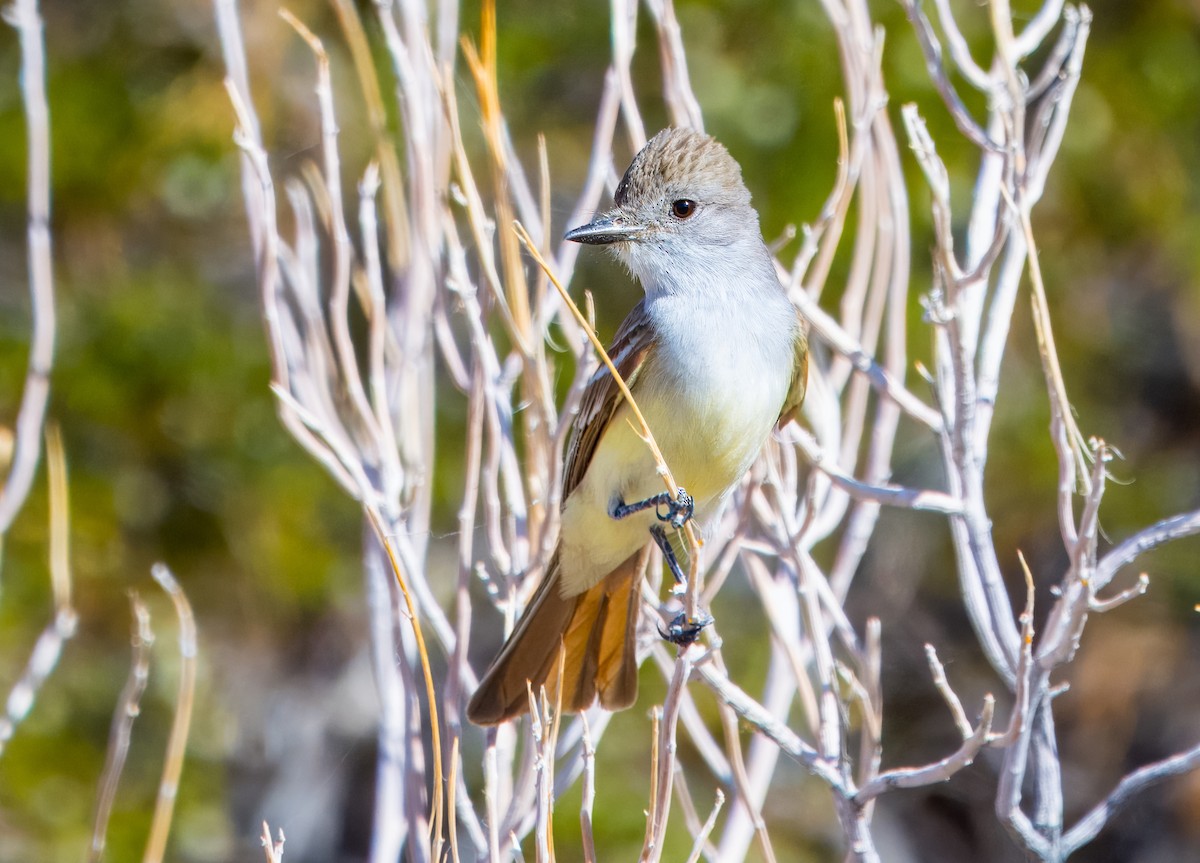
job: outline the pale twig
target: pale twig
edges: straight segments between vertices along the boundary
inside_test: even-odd
[[[791,666],[799,694],[803,715],[808,725],[808,732],[815,735],[817,731],[816,722],[818,713],[817,698],[806,665],[812,651],[795,636],[795,622],[799,616],[799,607],[795,587],[788,579],[783,585],[777,585],[760,556],[744,548],[742,556],[749,582],[759,595],[763,610],[778,645]]]
[[[58,613],[43,631],[36,642],[23,672],[12,688],[5,702],[4,716],[0,716],[0,755],[4,750],[16,728],[28,714],[34,703],[42,685],[57,665],[64,643],[72,637],[76,628],[77,619],[73,611],[68,614]]]
[[[617,68],[610,68],[606,74],[599,106],[597,110],[590,157],[585,181],[569,217],[568,225],[579,225],[586,221],[595,213],[608,176],[612,171],[612,150],[617,121],[621,111],[622,89]],[[556,260],[557,270],[565,284],[570,282],[580,250],[580,244],[564,240],[559,245]],[[564,328],[571,347],[578,354],[586,342],[574,328]],[[556,312],[561,308],[556,294],[549,295],[543,306],[548,316],[551,310]],[[546,326],[549,321],[542,321],[542,329]]]
[[[457,804],[456,796],[460,758],[460,737],[456,733],[451,742],[451,748],[446,786],[447,800],[446,808],[447,826],[447,833],[450,851],[450,863],[459,863],[460,859],[457,834]]]
[[[686,863],[697,863],[704,851],[708,837],[711,833],[725,800],[724,793],[718,788],[716,792],[713,807],[708,817],[699,832],[695,833],[694,841],[691,853],[687,859]]]
[[[1186,773],[1200,766],[1200,745],[1184,752],[1143,767],[1125,776],[1108,796],[1079,820],[1062,838],[1062,853],[1064,859],[1084,845],[1092,841],[1115,814],[1132,800],[1137,793],[1163,780]]]
[[[680,28],[674,12],[673,0],[649,0],[647,6],[655,20],[658,33],[662,68],[663,91],[671,114],[672,125],[687,126],[703,132],[703,116],[698,102],[691,88]]]
[[[616,74],[620,99],[620,113],[624,120],[632,148],[636,150],[643,146],[647,138],[634,90],[630,69],[634,49],[638,3],[634,0],[611,0],[611,31],[613,62],[611,69]],[[611,138],[609,148],[611,154]]]
[[[596,863],[597,859],[593,828],[593,810],[595,798],[595,751],[588,728],[586,714],[581,716],[582,726],[583,773],[581,807],[580,812],[582,847],[585,863]]]
[[[1035,669],[1033,658],[1033,647],[1034,635],[1033,618],[1035,594],[1034,580],[1023,553],[1018,550],[1017,555],[1022,568],[1026,589],[1026,600],[1023,612],[1020,617],[1021,629],[1021,648],[1015,678],[1013,706],[1008,728],[988,742],[993,746],[1004,747],[1010,746],[1014,740],[1023,738],[1028,732],[1031,720],[1030,711],[1034,696],[1035,684],[1031,678]],[[1001,779],[998,799],[1002,796],[1008,780],[1007,775]],[[1019,803],[1020,782],[1018,777],[1014,789]]]
[[[836,767],[823,760],[817,751],[798,736],[783,722],[771,714],[711,663],[702,663],[696,666],[696,671],[722,702],[730,706],[745,720],[769,738],[785,752],[800,761],[811,771],[835,788],[842,787],[842,781]]]
[[[945,37],[949,54],[964,78],[976,89],[982,92],[988,92],[992,85],[991,78],[974,60],[954,14],[950,8],[948,0],[934,0],[938,15],[938,20]]]
[[[726,783],[732,782],[732,767],[700,713],[690,692],[684,690],[680,718],[693,745],[713,776],[720,782]],[[674,661],[661,641],[657,639],[650,649],[650,658],[656,663],[665,681],[669,681],[673,675]],[[653,594],[654,603],[647,602],[647,613],[657,612],[657,594]],[[713,630],[712,643],[719,643],[719,638]],[[650,589],[646,586],[643,593],[650,594]]]
[[[739,739],[739,729],[736,713],[730,705],[723,703],[720,707],[720,716],[734,782],[738,795],[735,802],[740,803],[742,809],[747,815],[758,839],[765,859],[770,863],[774,863],[775,857],[772,844],[761,812],[761,808],[747,771]]]
[[[328,229],[333,245],[333,272],[330,278],[328,319],[332,332],[333,344],[340,374],[338,378],[354,409],[355,419],[367,429],[373,441],[381,441],[383,433],[376,425],[376,416],[370,405],[360,375],[348,317],[353,249],[344,218],[340,160],[337,143],[338,128],[334,112],[331,76],[328,56],[320,39],[285,7],[278,12],[309,46],[317,62],[317,80],[316,91],[322,130],[323,179],[328,189],[330,204],[327,211]]]
[[[841,99],[834,99],[834,112],[839,144],[836,175],[833,187],[814,223],[802,226],[804,239],[794,261],[786,283],[792,288],[801,288],[815,301],[820,299],[842,231],[866,150],[863,140],[865,136],[861,128],[856,124],[853,149],[850,145],[846,125],[845,107]],[[818,266],[810,273],[809,267],[815,260]]]
[[[1039,98],[1053,86],[1062,80],[1062,73],[1067,60],[1073,50],[1080,21],[1078,10],[1074,7],[1067,7],[1063,10],[1062,19],[1063,27],[1056,42],[1038,74],[1030,82],[1027,88],[1026,99],[1033,100]]]
[[[1112,610],[1135,598],[1145,594],[1148,589],[1150,580],[1146,573],[1141,573],[1134,584],[1111,597],[1104,599],[1097,598],[1093,595],[1089,601],[1089,610],[1093,612],[1102,613]]]
[[[161,779],[144,856],[143,863],[160,863],[165,851],[175,807],[193,709],[197,667],[197,633],[191,606],[182,588],[166,565],[158,562],[151,569],[152,576],[173,602],[179,626],[179,681],[173,722],[168,740]]]
[[[926,657],[929,665],[934,685],[945,700],[955,724],[964,740],[970,737],[974,732],[959,698],[947,681],[944,667],[938,657],[934,645],[926,643],[925,648]]]
[[[1026,57],[1035,52],[1057,24],[1064,11],[1064,0],[1044,0],[1042,7],[1027,23],[1023,31],[1015,37],[1013,44],[1013,53],[1019,57]]]
[[[535,860],[539,863],[549,863],[553,860],[552,825],[552,790],[553,752],[548,743],[550,732],[548,727],[552,719],[544,685],[535,692],[531,681],[527,680],[526,684],[529,709],[529,728],[534,760],[536,800],[535,843]],[[561,668],[564,651],[560,650],[559,668]]]
[[[0,537],[6,534],[31,490],[40,456],[56,334],[56,320],[50,230],[50,147],[49,114],[45,85],[45,57],[43,23],[36,0],[16,0],[2,12],[5,21],[18,31],[21,54],[20,78],[27,131],[27,245],[32,331],[28,365],[15,424],[12,455],[6,478],[0,488]],[[0,732],[0,747],[6,739]]]
[[[856,499],[892,506],[956,515],[962,512],[961,503],[943,492],[889,485],[881,486],[860,481],[840,470],[834,462],[824,454],[815,438],[806,429],[798,429],[793,432],[793,438],[813,466],[825,473],[833,483]]]
[[[1137,559],[1141,555],[1169,542],[1179,539],[1200,534],[1200,509],[1168,518],[1142,530],[1119,543],[1098,561],[1092,578],[1093,590],[1100,590],[1108,584],[1120,569]]]
[[[966,107],[949,77],[942,59],[941,49],[930,23],[921,8],[918,0],[902,0],[902,4],[917,36],[925,61],[928,74],[937,88],[959,131],[976,146],[983,150],[1000,151],[1001,147],[982,129]]]
[[[649,769],[650,784],[649,795],[649,807],[646,811],[646,823],[643,846],[638,863],[645,863],[654,849],[654,839],[659,816],[655,808],[659,800],[658,788],[661,754],[659,749],[660,743],[661,707],[657,705],[651,708],[651,755]]]
[[[946,781],[973,762],[974,758],[988,741],[994,709],[994,699],[989,695],[985,697],[979,721],[973,734],[966,738],[958,750],[950,755],[926,766],[915,768],[902,768],[883,772],[852,795],[855,801],[862,804],[893,788],[914,788]]]
[[[654,798],[651,803],[652,825],[640,859],[644,861],[656,861],[661,858],[670,808],[677,747],[676,735],[683,693],[692,668],[691,652],[701,650],[695,644],[681,650],[676,660],[673,676],[669,684],[658,728],[659,742],[655,748],[658,754],[657,779],[652,783]]]
[[[61,437],[55,425],[46,427],[46,444],[49,481],[49,564],[51,587],[55,607],[53,617],[46,625],[35,644],[25,668],[10,691],[0,721],[0,756],[20,724],[31,710],[43,684],[56,667],[64,645],[76,632],[78,617],[71,600],[72,595],[69,558],[69,507],[65,457]]]
[[[105,847],[107,830],[116,794],[129,749],[133,724],[140,713],[140,700],[148,682],[150,662],[150,651],[154,638],[150,626],[150,612],[135,591],[129,594],[133,619],[131,643],[132,655],[129,673],[118,700],[111,724],[105,764],[101,774],[88,857],[90,863],[101,861]]]
[[[812,334],[849,359],[855,370],[866,376],[876,391],[894,401],[909,415],[936,433],[942,426],[942,419],[935,410],[921,400],[863,350],[862,346],[846,333],[835,319],[822,310],[802,291],[794,291],[789,295],[810,325]]]
[[[673,786],[678,805],[685,825],[689,835],[696,836],[700,833],[702,826],[687,781],[687,776],[682,764],[678,760],[674,766],[675,777]]]
[[[262,828],[261,841],[267,863],[282,863],[285,838],[282,828],[278,829],[278,840],[272,840],[268,823],[264,820],[262,824]]]

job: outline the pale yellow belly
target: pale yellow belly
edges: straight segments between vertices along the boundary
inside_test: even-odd
[[[701,524],[754,461],[776,419],[784,395],[775,388],[750,385],[719,391],[692,391],[700,398],[687,398],[664,387],[645,385],[635,388],[635,395],[675,480],[696,500],[696,517]],[[615,499],[628,503],[645,499],[666,489],[648,447],[629,422],[633,413],[624,406],[614,417],[598,445],[584,478],[564,504],[561,533],[562,588],[565,595],[575,595],[594,585],[649,540],[648,528],[657,521],[653,509],[616,521],[609,514]],[[644,373],[639,382],[654,379]]]

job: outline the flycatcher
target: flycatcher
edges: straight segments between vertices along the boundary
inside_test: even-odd
[[[640,579],[651,539],[660,545],[677,578],[681,577],[662,524],[678,528],[694,513],[701,520],[712,514],[754,461],[773,427],[799,413],[807,378],[807,330],[779,282],[738,164],[716,140],[685,128],[662,130],[638,153],[616,189],[614,209],[565,234],[567,240],[610,247],[639,280],[646,294],[620,326],[608,353],[642,411],[672,473],[685,489],[674,502],[663,491],[651,452],[630,423],[632,414],[606,366],[593,375],[583,396],[566,457],[559,540],[538,590],[469,703],[468,718],[478,725],[499,724],[528,710],[527,680],[535,693],[544,685],[553,704],[560,691],[564,711],[583,711],[597,699],[610,711],[631,706],[637,694],[636,638]],[[560,650],[566,653],[559,681]]]

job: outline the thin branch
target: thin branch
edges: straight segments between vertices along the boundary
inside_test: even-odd
[[[1143,554],[1169,542],[1200,534],[1200,509],[1162,520],[1124,540],[1099,560],[1092,578],[1093,590],[1097,591],[1107,586],[1118,572]]]
[[[814,466],[826,474],[834,484],[858,500],[870,501],[878,504],[955,515],[963,513],[961,503],[943,492],[889,485],[881,486],[860,481],[844,473],[821,449],[815,438],[806,430],[798,428],[792,431],[792,436],[800,449]]]
[[[133,725],[140,712],[140,700],[149,680],[150,651],[154,638],[150,626],[150,612],[135,591],[129,594],[133,619],[131,643],[132,651],[130,670],[116,706],[111,724],[105,764],[101,775],[88,856],[89,863],[100,863],[105,848],[106,834],[120,779],[129,749]]]
[[[278,832],[278,839],[273,841],[270,834],[270,829],[268,824],[264,819],[262,827],[261,841],[267,863],[282,863],[285,837],[281,827]]]
[[[947,681],[944,668],[937,655],[936,650],[932,644],[926,644],[925,649],[927,661],[929,665],[934,684],[946,703],[958,729],[964,740],[970,738],[974,732],[960,700]]]
[[[1200,766],[1200,745],[1184,752],[1143,767],[1124,777],[1107,797],[1084,816],[1062,837],[1062,850],[1064,859],[1095,838],[1114,815],[1130,802],[1136,794],[1166,779],[1186,773]]]
[[[197,657],[197,636],[194,618],[190,604],[182,588],[165,564],[157,563],[151,569],[151,575],[172,600],[178,620],[180,661],[178,686],[173,723],[168,740],[161,779],[144,856],[143,863],[161,863],[165,852],[177,797],[191,721],[195,690]]]
[[[714,806],[699,832],[695,833],[692,850],[687,859],[686,863],[697,863],[704,851],[708,838],[712,831],[725,800],[724,793],[718,788],[715,793]]]
[[[588,728],[586,715],[582,715],[582,742],[584,755],[583,786],[580,814],[583,851],[585,863],[596,863],[597,859],[593,828],[593,812],[595,796],[595,751]]]
[[[974,758],[988,741],[994,709],[994,699],[989,694],[985,699],[978,724],[973,734],[967,738],[956,752],[938,761],[922,767],[891,770],[881,774],[852,796],[855,801],[862,804],[893,788],[915,788],[949,780],[954,774],[973,763]]]
[[[959,131],[969,140],[981,149],[999,152],[1002,148],[983,130],[971,115],[948,76],[942,57],[941,48],[931,25],[920,6],[919,0],[902,0],[902,4],[917,36],[926,64],[927,72],[937,88]]]
[[[912,393],[886,369],[881,366],[829,315],[818,307],[804,291],[792,291],[789,295],[811,327],[812,334],[849,359],[855,370],[866,376],[875,390],[893,401],[909,415],[936,433],[942,426],[942,419],[936,411]]]
[[[49,498],[49,569],[55,612],[36,642],[26,666],[6,699],[4,714],[0,718],[0,756],[20,723],[30,712],[44,683],[57,666],[64,644],[74,636],[79,617],[71,602],[71,583],[69,557],[69,506],[65,456],[61,437],[55,425],[46,428]]]
[[[49,381],[54,355],[56,320],[51,249],[50,216],[50,148],[49,113],[45,87],[45,61],[43,23],[36,0],[15,0],[2,13],[5,21],[17,30],[21,49],[21,68],[20,77],[27,128],[27,244],[32,333],[28,366],[15,425],[14,448],[6,479],[0,487],[0,537],[6,534],[32,487],[41,453],[42,438],[49,393]],[[0,747],[6,738],[0,732]]]
[[[1093,595],[1089,602],[1089,610],[1093,612],[1102,613],[1113,610],[1129,601],[1145,594],[1148,589],[1150,581],[1149,576],[1145,573],[1140,573],[1135,584],[1107,599],[1099,599]]]

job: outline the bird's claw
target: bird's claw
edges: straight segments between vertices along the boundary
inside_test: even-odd
[[[667,522],[675,529],[679,529],[690,520],[694,512],[694,499],[682,487],[678,489],[677,497],[668,499],[664,504],[657,505],[655,509],[656,516],[660,521]],[[665,504],[665,512],[662,508]]]
[[[707,614],[695,619],[689,619],[685,612],[680,612],[672,621],[665,630],[661,626],[657,627],[662,638],[678,646],[685,647],[695,643],[704,628],[714,622],[712,616]]]

